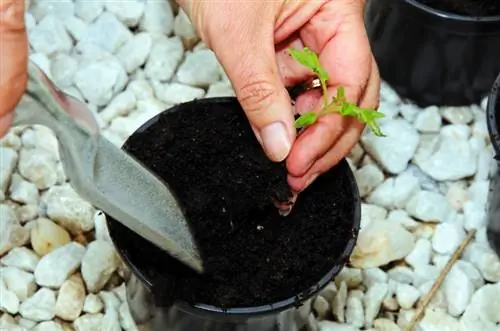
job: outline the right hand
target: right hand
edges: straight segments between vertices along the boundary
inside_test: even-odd
[[[27,78],[28,43],[24,21],[24,0],[0,0],[0,138],[6,134],[12,122],[15,107],[17,106],[26,88]]]

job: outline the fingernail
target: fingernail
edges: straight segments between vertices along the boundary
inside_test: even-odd
[[[307,182],[306,183],[304,189],[305,189],[311,185],[317,178],[319,175],[319,173],[318,173],[311,175],[311,176]]]
[[[286,128],[282,122],[275,122],[263,128],[260,132],[264,148],[270,157],[273,161],[280,162],[284,160],[287,156],[291,148],[291,141],[288,135]]]

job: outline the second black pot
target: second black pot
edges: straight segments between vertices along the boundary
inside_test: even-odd
[[[487,216],[487,234],[490,245],[500,257],[500,171],[500,99],[500,74],[499,74],[493,85],[489,94],[486,113],[487,113],[487,122],[490,139],[493,147],[497,164],[497,169],[490,183],[490,188],[488,197]]]
[[[373,53],[380,70],[381,78],[392,86],[401,97],[408,99],[423,107],[431,105],[454,106],[477,104],[487,95],[500,68],[500,16],[482,17],[461,16],[434,9],[415,0],[367,0],[365,22]]]

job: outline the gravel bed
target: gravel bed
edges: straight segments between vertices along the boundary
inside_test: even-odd
[[[322,331],[401,330],[408,324],[422,298],[429,290],[452,254],[472,229],[478,230],[475,237],[452,268],[416,329],[420,331],[455,330],[500,330],[500,260],[488,247],[485,229],[485,206],[490,178],[496,168],[485,122],[484,101],[481,106],[450,108],[429,107],[422,109],[404,102],[384,83],[380,111],[386,114],[381,130],[389,136],[382,139],[367,133],[352,151],[349,160],[355,172],[363,199],[361,233],[350,263],[313,303]],[[13,127],[0,145],[0,331],[99,330],[138,330],[132,319],[126,302],[123,279],[128,272],[110,243],[103,214],[78,196],[68,184],[60,162],[55,137],[49,129],[39,126]],[[185,15],[167,1],[86,1],[58,0],[57,5],[50,1],[32,1],[26,15],[32,59],[65,91],[85,101],[96,115],[105,136],[119,146],[140,125],[159,112],[175,104],[197,98],[234,95],[227,78],[212,52],[200,43]]]

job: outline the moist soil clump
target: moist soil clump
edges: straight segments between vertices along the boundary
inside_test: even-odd
[[[418,0],[419,2],[435,9],[441,10],[446,12],[460,15],[477,17],[492,16],[500,15],[500,0]]]
[[[251,307],[268,304],[291,298],[315,285],[336,265],[344,263],[346,246],[354,238],[356,231],[354,221],[357,201],[353,201],[353,189],[346,162],[342,162],[320,178],[301,194],[291,213],[286,217],[280,216],[272,200],[286,201],[290,195],[285,164],[270,162],[258,143],[240,106],[233,98],[217,103],[208,99],[181,106],[174,112],[164,113],[147,128],[131,136],[123,147],[169,184],[183,207],[202,255],[206,271],[204,275],[198,275],[119,223],[112,220],[107,224],[122,254],[139,270],[153,287],[157,301],[180,300],[192,304],[203,304],[226,308]]]

